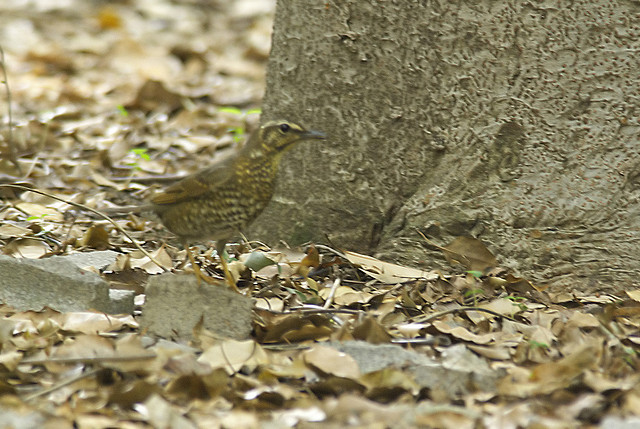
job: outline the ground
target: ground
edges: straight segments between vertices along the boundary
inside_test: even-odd
[[[160,263],[154,264],[113,225],[84,209],[24,190],[3,188],[0,210],[0,242],[4,255],[32,259],[113,250],[117,260],[96,270],[112,289],[133,291],[137,305],[133,314],[109,315],[103,312],[0,307],[0,421],[3,427],[261,427],[542,427],[612,427],[639,422],[638,354],[640,293],[621,291],[616,295],[551,294],[541,285],[510,275],[480,241],[461,238],[442,249],[452,267],[446,272],[423,272],[318,243],[293,250],[280,243],[259,243],[260,236],[227,247],[241,293],[256,300],[246,338],[225,339],[199,322],[190,333],[159,338],[140,326],[149,279],[165,271],[192,272],[178,241],[152,218],[119,218],[116,223]],[[98,210],[145,200],[157,187],[204,166],[235,147],[258,122],[274,7],[273,1],[198,2],[144,1],[95,2],[34,0],[0,5],[5,98],[2,107],[0,184],[19,183]],[[223,278],[210,243],[201,243],[200,262],[213,278]]]

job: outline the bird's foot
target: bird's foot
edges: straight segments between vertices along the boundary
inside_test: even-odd
[[[185,246],[187,250],[187,254],[197,280],[198,287],[203,282],[210,284],[219,286],[221,283],[220,281],[209,276],[205,274],[197,263],[189,247]],[[225,275],[225,281],[228,286],[233,290],[238,293],[240,293],[239,289],[237,288],[235,280],[229,270],[226,262],[222,256],[221,258],[221,262]]]
[[[227,263],[223,255],[220,255],[221,265],[222,265],[225,276],[225,280],[228,286],[233,290],[238,293],[240,293],[239,289],[237,288],[236,281],[233,276],[229,270]]]

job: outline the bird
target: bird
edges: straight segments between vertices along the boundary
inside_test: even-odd
[[[276,120],[264,123],[251,135],[244,145],[232,155],[182,179],[152,196],[148,203],[139,206],[137,211],[152,211],[159,217],[164,227],[178,237],[185,248],[199,284],[202,280],[208,283],[216,283],[202,273],[189,247],[192,242],[213,240],[224,271],[226,281],[233,290],[238,291],[235,281],[230,273],[223,254],[228,241],[254,221],[270,202],[274,193],[279,165],[284,154],[299,143],[306,140],[323,140],[327,138],[326,133],[307,129],[301,125],[287,120]]]

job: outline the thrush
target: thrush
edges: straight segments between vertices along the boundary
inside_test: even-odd
[[[227,242],[252,222],[265,208],[272,198],[276,184],[278,167],[284,153],[302,141],[325,139],[326,135],[322,132],[309,130],[298,124],[284,120],[269,121],[258,128],[241,148],[233,155],[182,179],[153,196],[148,204],[139,207],[140,211],[154,211],[167,229],[178,237],[184,246],[198,280],[213,282],[202,273],[189,247],[190,243],[198,241],[215,240],[217,253],[221,261],[227,283],[237,292],[235,281],[230,273],[223,255]]]

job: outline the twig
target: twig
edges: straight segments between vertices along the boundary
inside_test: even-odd
[[[48,388],[43,389],[39,391],[24,397],[24,402],[29,401],[52,392],[56,390],[64,387],[82,379],[87,378],[94,375],[98,373],[101,369],[97,368],[70,378],[54,385]]]
[[[307,344],[303,344],[281,343],[276,343],[272,344],[262,344],[261,346],[263,349],[279,351],[286,351],[305,350],[310,348],[311,346]]]
[[[432,345],[437,344],[441,346],[447,346],[451,344],[451,341],[449,337],[444,336],[432,336],[421,338],[393,338],[389,341],[393,344],[410,345]]]
[[[42,359],[23,360],[19,362],[19,365],[40,365],[48,363],[57,363],[66,364],[85,363],[108,362],[123,362],[152,359],[158,356],[154,353],[147,353],[147,354],[124,356],[107,356],[85,357],[77,357],[71,358],[61,357],[59,358],[53,357]]]
[[[321,250],[325,250],[345,260],[348,265],[352,268],[353,268],[358,281],[361,281],[360,277],[358,273],[358,267],[354,265],[344,253],[331,247],[325,245],[319,244],[315,244],[316,249]],[[327,239],[330,243],[328,236],[326,236]]]
[[[20,175],[22,175],[22,170],[17,159],[17,151],[13,137],[12,107],[11,108],[12,101],[10,88],[9,86],[5,63],[5,57],[3,48],[0,45],[0,65],[3,75],[3,83],[5,87],[7,99],[8,123],[8,144],[10,153],[9,156],[10,161],[14,164]]]
[[[30,188],[25,186],[13,184],[0,184],[0,188],[3,187],[18,189],[25,191],[33,192],[62,202],[83,210],[90,212],[109,222],[120,232],[131,241],[132,244],[154,263],[164,271],[166,272],[170,271],[161,264],[150,254],[135,241],[124,229],[108,216],[95,209],[82,204],[66,200],[46,192]]]
[[[324,310],[330,307],[333,301],[336,291],[339,286],[341,282],[341,281],[340,277],[337,277],[334,281],[329,294],[323,306]]]
[[[342,258],[348,261],[348,259],[345,254],[328,246],[320,244],[314,244],[317,249],[325,250]]]
[[[319,308],[311,308],[293,307],[288,311],[280,311],[261,308],[257,310],[261,310],[266,311],[273,314],[282,315],[305,314],[346,314],[359,315],[365,312],[362,310],[343,309],[337,308],[338,309]]]
[[[470,311],[474,311],[483,312],[499,317],[507,319],[516,322],[518,321],[513,318],[499,313],[493,310],[488,309],[479,307],[459,307],[461,308],[456,308],[421,316],[420,316],[413,320],[414,323],[426,323],[446,315],[451,314]]]

